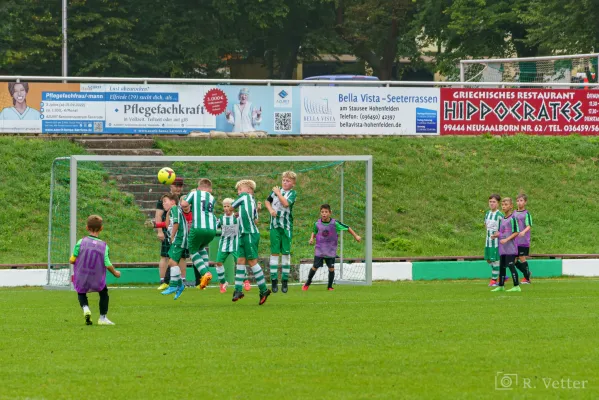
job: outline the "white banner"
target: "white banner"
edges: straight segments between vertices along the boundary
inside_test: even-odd
[[[404,88],[382,87],[325,87],[303,86],[300,91],[301,103],[301,134],[338,134],[342,135],[363,134],[408,135],[439,135],[440,90],[436,88]]]

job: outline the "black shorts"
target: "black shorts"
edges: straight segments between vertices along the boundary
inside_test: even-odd
[[[528,256],[530,248],[528,247],[522,247],[518,246],[518,256]]]
[[[323,266],[323,262],[326,263],[327,267],[330,268],[334,268],[335,261],[335,257],[321,257],[315,256],[314,258],[314,262],[313,267],[315,268],[319,268]]]
[[[515,263],[516,255],[500,255],[500,267],[508,268],[509,263],[513,264]]]
[[[170,242],[165,238],[161,243],[160,257],[169,257],[168,253],[170,248]]]

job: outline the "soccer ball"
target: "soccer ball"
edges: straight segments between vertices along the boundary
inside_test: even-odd
[[[175,181],[176,175],[174,171],[170,168],[166,167],[164,168],[163,168],[159,171],[157,176],[158,180],[161,184],[170,185]]]

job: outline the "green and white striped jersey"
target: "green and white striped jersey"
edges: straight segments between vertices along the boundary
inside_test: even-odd
[[[239,226],[241,234],[252,233],[260,233],[254,221],[258,218],[257,208],[255,200],[253,196],[247,193],[241,193],[237,199],[233,202],[232,207],[238,209],[239,215]]]
[[[293,208],[296,198],[296,191],[292,189],[288,191],[281,189],[281,194],[288,202],[288,207],[284,207],[276,194],[272,191],[267,200],[270,202],[273,209],[277,214],[276,218],[271,215],[270,222],[270,229],[282,228],[288,231],[291,231],[293,227]]]
[[[170,240],[171,244],[177,241],[182,241],[181,248],[187,248],[188,229],[187,222],[184,216],[181,208],[177,206],[173,206],[169,211],[169,225],[167,228],[168,236]],[[172,238],[172,232],[174,224],[179,224],[178,228],[177,233],[175,238]]]
[[[239,225],[238,220],[234,215],[228,216],[224,215],[217,219],[217,228],[221,228],[221,236],[219,242],[219,250],[222,252],[236,252],[238,249],[239,229]]]
[[[215,198],[208,192],[196,190],[188,194],[185,200],[191,205],[191,210],[193,214],[193,220],[191,228],[194,229],[216,230],[216,217],[214,216]]]
[[[500,210],[494,211],[488,210],[485,215],[485,225],[487,229],[486,238],[486,242],[485,247],[498,248],[499,244],[499,238],[492,239],[491,235],[495,234],[499,229],[499,225],[500,221],[504,218],[504,214]]]

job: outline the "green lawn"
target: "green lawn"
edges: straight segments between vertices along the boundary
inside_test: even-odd
[[[413,138],[393,137],[366,139],[283,139],[254,140],[236,139],[208,140],[204,139],[158,140],[156,145],[168,155],[334,155],[371,154],[374,158],[374,227],[373,257],[482,255],[483,231],[482,221],[489,194],[493,192],[512,197],[522,190],[529,195],[529,208],[534,220],[532,252],[537,253],[599,253],[595,221],[599,211],[599,138],[574,136],[562,137],[519,136],[508,137],[453,137]],[[0,185],[0,200],[5,205],[0,217],[0,262],[45,262],[46,248],[50,166],[54,158],[84,152],[81,148],[67,141],[28,140],[16,138],[0,138],[0,165],[9,184]],[[91,172],[80,179],[88,194],[80,214],[95,212],[107,217],[107,228],[102,237],[109,242],[115,262],[132,261],[155,261],[157,249],[153,232],[142,227],[143,218],[130,197],[119,192],[114,182],[102,174]],[[293,254],[295,260],[311,255],[313,249],[307,245],[310,226],[318,218],[318,204],[330,201],[338,212],[338,181],[333,180],[335,167],[300,174],[297,187],[298,193]],[[220,169],[215,180],[217,200],[234,195],[233,183],[241,176],[255,177],[259,184],[257,199],[264,200],[270,187],[280,181],[274,174],[294,165],[270,166]],[[362,233],[359,193],[345,205],[349,211],[344,219]],[[174,165],[183,176],[196,177],[214,166],[198,165]],[[260,224],[262,235],[260,254],[268,255],[268,217],[264,211]],[[362,248],[347,240],[346,252],[361,255]],[[348,169],[346,183],[361,186],[364,182],[351,182],[351,176],[363,176]],[[147,178],[153,180],[153,171]]]
[[[599,299],[596,280],[582,279],[538,280],[520,293],[491,293],[483,281],[453,281],[377,283],[370,287],[337,286],[336,292],[326,292],[323,286],[312,286],[307,293],[294,285],[286,296],[279,292],[260,308],[256,287],[240,303],[231,303],[231,291],[223,296],[213,289],[201,292],[190,288],[177,302],[149,288],[110,290],[110,317],[117,326],[85,326],[75,293],[44,291],[40,289],[0,289],[0,309],[4,310],[0,327],[0,354],[1,398],[69,398],[128,399],[173,398],[374,399],[425,398],[429,399],[562,398],[596,399],[599,388],[599,338],[596,333]],[[518,374],[518,386],[507,392],[494,390],[497,373]],[[545,388],[560,380],[585,381],[585,389]],[[98,295],[90,294],[90,304],[96,321]]]

